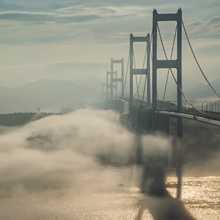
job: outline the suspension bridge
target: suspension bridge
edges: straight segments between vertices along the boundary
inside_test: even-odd
[[[114,109],[118,111],[123,115],[128,118],[133,128],[140,133],[143,130],[151,132],[160,131],[170,134],[169,128],[170,120],[176,120],[176,133],[177,139],[181,140],[182,136],[182,119],[184,118],[198,121],[202,123],[206,123],[220,127],[220,95],[211,83],[202,68],[197,58],[192,46],[184,23],[182,17],[182,11],[180,8],[177,13],[169,14],[159,14],[156,9],[153,12],[153,23],[152,32],[144,36],[138,36],[130,35],[130,45],[126,71],[124,68],[124,59],[118,60],[111,59],[111,70],[106,72],[106,82],[102,84],[102,98],[108,108]],[[199,71],[210,89],[213,97],[215,97],[214,101],[195,101],[188,98],[182,86],[182,76],[185,76],[182,72],[182,32],[184,32],[185,38]],[[163,39],[159,23],[164,21],[171,22],[176,22],[176,26],[172,46],[170,57],[168,58]],[[176,146],[176,161],[175,165],[177,178],[177,184],[171,187],[177,187],[177,197],[180,198],[181,194],[182,162],[182,149],[181,142]],[[142,68],[137,68],[135,60],[134,44],[138,42],[146,43],[145,52]],[[162,98],[160,99],[158,93],[158,70],[167,68],[167,74]],[[166,100],[166,95],[169,84],[169,78],[171,78],[176,88],[176,100],[172,101]],[[159,42],[165,59],[158,59],[158,46]],[[120,73],[114,70],[114,64],[121,64],[121,69]],[[176,44],[176,59],[173,59],[175,46]],[[128,93],[124,90],[128,86]]]

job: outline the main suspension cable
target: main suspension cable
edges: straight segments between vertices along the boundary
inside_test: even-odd
[[[139,89],[138,84],[137,75],[135,75],[136,81],[136,86],[137,90],[134,96],[133,96],[134,98],[137,94],[138,96],[138,100],[139,98]],[[133,50],[133,59],[134,65],[134,69],[136,69],[135,55]]]
[[[147,74],[146,73],[145,78],[144,87],[142,99],[141,108],[141,110],[144,104],[144,100],[146,87],[147,78]],[[153,28],[150,36],[149,44],[150,46],[150,55],[149,53],[150,58],[149,59],[151,58],[153,62],[152,54],[151,45],[152,47],[151,43],[152,45],[152,39],[151,39],[153,35]],[[146,63],[143,63],[143,69],[145,64]],[[146,48],[146,54],[147,52],[147,46]],[[158,98],[158,93],[157,96]],[[149,68],[148,66],[147,68]]]
[[[176,25],[176,30],[175,31],[173,43],[171,52],[170,61],[172,59],[174,48],[176,37],[177,31],[177,27]],[[170,69],[168,69],[166,81],[165,86],[163,98],[163,102],[165,99],[166,92],[168,81]]]
[[[153,50],[151,50],[150,52],[151,60],[152,64],[153,62],[153,54],[152,56]],[[158,102],[159,98],[159,94],[157,89],[156,94],[156,99]],[[152,49],[153,47],[152,43],[153,45],[153,40],[151,40],[150,44],[151,46]],[[153,34],[153,29],[152,27],[151,37],[152,39]]]
[[[196,57],[193,49],[188,36],[185,26],[183,21],[182,20],[182,24],[185,34],[187,40],[192,53],[195,60],[197,64],[197,65],[206,81],[215,94],[220,98],[220,95],[211,84],[203,71]]]
[[[147,53],[147,47],[146,45],[144,57],[142,68],[143,70],[145,65]],[[138,84],[138,91],[139,91],[142,78],[142,74],[141,76]],[[138,92],[136,92],[135,97],[137,93]]]
[[[122,95],[123,94],[124,94],[125,90],[126,82],[127,81],[128,69],[130,62],[130,49],[129,49],[127,63],[127,65],[125,77],[123,85],[123,89],[122,90],[123,92],[122,91],[121,97]]]
[[[213,118],[211,119],[215,118],[214,119],[218,117],[213,117],[213,116],[206,113],[202,111],[195,107],[192,103],[186,96],[183,92],[179,85],[178,84],[178,83],[171,68],[169,68],[173,78],[178,88],[182,95],[189,104],[193,108],[203,115],[205,115],[209,118]],[[158,31],[160,38],[162,46],[164,53],[165,56],[167,61],[168,61],[168,59],[165,49],[163,42],[162,37],[159,26],[158,24]]]

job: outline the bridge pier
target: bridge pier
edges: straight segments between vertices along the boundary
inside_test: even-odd
[[[177,169],[176,171],[178,181],[177,179],[177,198],[180,198],[181,197],[182,185],[182,156],[183,152],[182,145],[182,119],[183,118],[179,117],[177,119],[177,136],[179,141],[178,146],[178,150],[177,154],[178,154]]]

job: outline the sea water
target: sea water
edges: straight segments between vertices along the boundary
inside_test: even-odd
[[[129,169],[119,168],[104,168],[102,174],[98,176],[94,176],[89,179],[74,180],[68,187],[53,187],[34,189],[26,189],[21,186],[17,186],[14,190],[9,193],[4,193],[4,190],[1,190],[0,204],[0,219],[9,220],[37,220],[41,219],[48,220],[73,220],[77,219],[82,220],[96,220],[100,219],[107,220],[121,220],[136,219],[141,207],[141,202],[146,196],[141,193],[138,187],[133,181],[138,175],[131,181]],[[220,219],[220,176],[207,176],[205,177],[183,177],[182,186],[182,194],[181,203],[186,210],[196,219],[207,220],[215,220]],[[153,207],[155,212],[161,213],[165,205],[168,210],[175,209],[175,204],[178,200],[173,199],[171,203],[167,203],[164,198],[156,197],[150,197],[146,199],[146,206],[139,219],[154,219],[151,208]],[[167,189],[173,198],[177,195],[175,189]],[[166,181],[173,184],[176,180],[173,176]],[[146,208],[151,206],[150,210]]]

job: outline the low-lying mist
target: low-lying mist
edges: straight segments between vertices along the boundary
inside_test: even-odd
[[[117,209],[117,217],[123,210],[127,209],[128,216],[121,217],[120,219],[133,219],[137,213],[136,204],[141,197],[131,193],[137,190],[141,180],[141,171],[137,168],[131,168],[134,164],[138,142],[141,142],[143,149],[142,153],[144,158],[157,155],[168,156],[171,151],[171,140],[168,138],[159,134],[155,135],[144,135],[140,138],[120,124],[120,115],[113,111],[109,111],[89,109],[83,109],[64,115],[55,115],[44,118],[19,127],[0,127],[0,202],[0,219],[82,219],[114,219],[111,212],[107,217],[108,210]],[[118,192],[115,196],[111,196],[111,192]],[[95,215],[91,210],[99,210]],[[100,213],[100,210],[107,210],[106,212]],[[91,216],[92,212],[95,216]]]
[[[2,134],[0,137],[0,148],[1,152],[0,156],[1,164],[0,183],[3,188],[13,188],[17,186],[21,186],[33,188],[34,186],[41,187],[61,186],[59,184],[69,184],[75,176],[86,176],[82,173],[93,174],[88,176],[94,176],[94,172],[103,168],[102,164],[112,164],[118,166],[126,165],[131,163],[133,158],[133,152],[135,148],[135,135],[120,124],[120,119],[117,113],[112,111],[90,110],[79,110],[69,114],[60,116],[52,116],[33,122],[21,127],[10,128],[2,127]],[[142,141],[149,154],[155,154],[160,152],[165,153],[169,147],[169,140],[162,138],[151,136],[145,136]]]
[[[4,219],[13,219],[13,215],[18,217],[14,219],[24,219],[29,209],[35,210],[35,215],[39,217],[38,209],[46,209],[41,212],[40,218],[46,219],[45,214],[50,208],[43,205],[48,200],[55,200],[59,205],[61,201],[67,201],[71,203],[77,198],[77,204],[81,200],[89,201],[94,193],[98,193],[109,192],[117,190],[122,186],[128,186],[131,179],[131,170],[128,165],[132,165],[134,158],[136,136],[120,124],[120,116],[116,112],[99,110],[83,109],[65,115],[51,116],[32,122],[24,126],[11,128],[5,127],[1,127],[0,143],[0,198],[3,202],[0,207],[1,211],[0,217]],[[166,153],[170,145],[169,139],[150,135],[142,138],[143,146],[146,154]],[[121,167],[117,173],[117,175],[112,171],[116,167]],[[103,200],[102,196],[95,202]],[[16,207],[22,210],[13,211]],[[36,219],[33,216],[26,219]],[[90,204],[94,204],[93,199]]]
[[[196,176],[213,176],[220,175],[220,132],[220,128],[216,126],[210,125],[204,123],[198,122],[195,120],[183,120],[183,136],[184,158],[183,157],[184,163],[184,170],[185,175]]]

